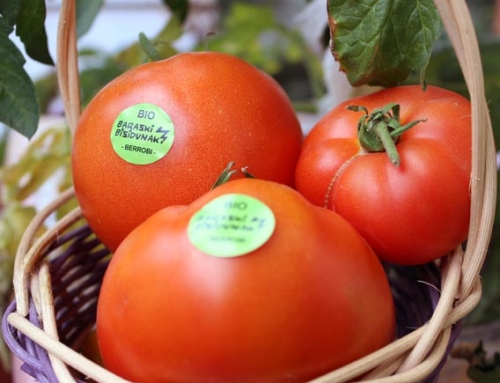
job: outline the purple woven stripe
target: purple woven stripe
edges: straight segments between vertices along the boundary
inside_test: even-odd
[[[7,319],[8,315],[16,310],[16,303],[14,300],[8,307],[2,319],[2,332],[6,343],[12,351],[23,363],[21,369],[28,374],[41,382],[52,383],[58,383],[46,350],[37,344],[13,327],[8,324]],[[31,303],[28,318],[31,323],[40,328],[40,324],[38,320],[38,316],[33,305]]]
[[[97,298],[104,272],[107,266],[107,258],[110,254],[93,235],[88,226],[84,225],[66,233],[61,234],[42,255],[50,260],[50,268],[54,301],[59,338],[62,343],[71,345],[74,340],[95,321],[96,307]],[[46,350],[8,324],[7,319],[9,314],[16,311],[16,304],[14,300],[8,307],[2,318],[2,332],[7,345],[16,356],[23,362],[21,369],[40,382],[53,383],[60,383],[55,375]],[[42,328],[34,305],[31,299],[28,320],[37,327]],[[75,377],[76,382],[86,382]]]

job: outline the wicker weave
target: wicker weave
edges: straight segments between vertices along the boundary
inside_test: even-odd
[[[356,377],[363,376],[363,381],[385,383],[435,382],[451,348],[460,331],[461,321],[477,304],[481,297],[480,270],[486,256],[494,219],[496,196],[496,158],[492,130],[484,92],[482,68],[476,35],[465,0],[435,0],[462,69],[471,100],[473,135],[470,228],[465,252],[461,247],[441,259],[439,263],[415,267],[391,267],[388,271],[396,302],[399,337],[389,345],[359,360],[314,380],[314,383],[352,382]],[[37,238],[37,230],[56,209],[74,196],[73,190],[68,190],[35,217],[26,231],[16,256],[14,275],[15,300],[8,308],[3,318],[2,327],[5,339],[12,350],[24,363],[23,369],[42,382],[78,382],[90,378],[99,383],[127,382],[89,360],[78,352],[79,343],[95,323],[96,303],[101,281],[110,255],[92,233],[77,208],[60,220],[48,231]],[[80,112],[78,73],[75,28],[75,3],[71,0],[63,1],[58,32],[58,76],[68,123],[73,132]]]

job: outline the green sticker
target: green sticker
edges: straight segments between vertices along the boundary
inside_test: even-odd
[[[195,247],[207,254],[218,257],[234,257],[246,254],[262,246],[271,236],[275,227],[275,218],[271,209],[258,199],[242,194],[227,194],[216,198],[209,202],[193,215],[188,225],[188,237]]]
[[[156,105],[148,103],[143,103],[134,105],[124,110],[119,114],[114,123],[111,132],[111,142],[114,149],[117,154],[126,161],[134,164],[143,165],[150,164],[157,161],[166,155],[172,146],[174,138],[174,125],[169,115],[162,109]]]

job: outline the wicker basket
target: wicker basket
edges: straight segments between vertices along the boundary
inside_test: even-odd
[[[435,382],[460,329],[461,320],[476,306],[481,297],[480,270],[485,258],[491,234],[495,211],[496,193],[496,158],[492,130],[484,93],[482,68],[477,40],[465,0],[435,0],[461,66],[468,88],[472,105],[473,145],[471,188],[472,199],[470,229],[465,251],[460,247],[436,263],[415,267],[392,267],[387,270],[396,301],[399,338],[389,345],[359,360],[314,380],[319,383],[352,381],[362,375],[362,381],[385,383]],[[101,281],[109,259],[109,253],[94,236],[77,208],[60,220],[41,236],[37,236],[38,229],[56,209],[74,197],[73,191],[69,189],[35,217],[26,231],[17,253],[14,274],[15,299],[7,309],[3,317],[2,328],[5,340],[14,353],[24,362],[23,369],[41,382],[77,382],[91,379],[97,382],[109,383],[126,381],[83,356],[78,350],[81,340],[95,324],[96,304]],[[75,1],[65,0],[62,5],[58,35],[58,75],[68,123],[73,130],[80,112],[80,107],[75,29]]]

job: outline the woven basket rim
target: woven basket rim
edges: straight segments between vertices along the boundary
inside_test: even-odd
[[[453,327],[475,307],[481,298],[480,270],[486,256],[494,219],[496,199],[496,155],[490,118],[485,97],[482,68],[477,39],[465,0],[434,0],[456,53],[469,91],[472,108],[473,146],[472,171],[470,190],[472,199],[470,229],[466,248],[459,247],[441,260],[440,268],[442,279],[439,301],[429,322],[416,330],[381,349],[348,365],[316,379],[314,383],[341,383],[371,371],[363,381],[382,383],[400,382],[404,383],[417,382],[428,376],[442,361],[450,342]],[[36,237],[37,230],[51,213],[74,196],[74,189],[68,189],[37,215],[26,231],[16,256],[13,281],[16,301],[16,311],[9,314],[6,319],[9,325],[41,344],[48,351],[54,370],[67,382],[73,381],[67,366],[72,367],[99,382],[127,382],[87,359],[70,348],[57,341],[55,314],[50,310],[53,300],[49,274],[43,264],[42,253],[61,233],[78,220],[82,219],[81,210],[76,208],[40,237]],[[75,1],[63,0],[58,29],[57,73],[68,125],[73,135],[80,112],[80,104],[75,19]],[[44,330],[40,330],[26,319],[29,311],[30,300],[34,297],[44,303],[40,305],[39,315],[43,318]]]
[[[66,365],[71,366],[99,382],[113,382],[117,377],[85,359],[75,351],[56,341],[57,337],[56,323],[52,293],[50,276],[42,258],[44,251],[51,246],[54,238],[60,238],[66,229],[75,222],[82,219],[80,208],[77,207],[56,223],[54,227],[40,237],[35,237],[36,227],[32,228],[32,245],[24,259],[31,258],[28,263],[33,267],[24,269],[26,273],[24,283],[29,285],[27,309],[34,304],[39,307],[39,315],[44,321],[44,330],[39,329],[22,314],[21,299],[16,297],[16,311],[9,314],[6,319],[12,327],[41,343],[52,355],[54,365],[63,370],[67,369]],[[366,378],[373,377],[369,382],[392,381],[384,375],[389,372],[394,373],[402,363],[401,355],[407,355],[429,331],[432,324],[428,323],[385,347],[349,365],[318,378],[313,382],[341,382],[350,381],[358,374],[374,369]],[[399,372],[393,379],[397,381],[406,375],[413,377],[411,381],[419,381],[433,371],[442,360],[442,355],[449,343],[453,325],[459,321],[476,304],[480,297],[480,284],[477,284],[478,291],[447,314],[444,330],[436,329],[438,338],[431,354],[422,363],[418,363],[406,372]],[[453,302],[460,271],[462,252],[457,252],[456,256],[451,254],[441,266],[443,279],[440,294],[440,302],[447,300]],[[46,216],[66,202],[69,196],[73,196],[73,191],[69,190],[67,195],[62,195],[44,212]],[[42,225],[41,219],[36,225]]]
[[[364,379],[368,382],[389,382],[396,381],[407,382],[420,381],[430,374],[442,361],[444,352],[449,344],[453,326],[475,307],[481,296],[481,285],[478,280],[472,294],[457,305],[453,305],[461,272],[461,263],[464,253],[460,250],[445,258],[441,265],[442,280],[438,305],[449,307],[453,306],[450,311],[441,309],[444,322],[441,329],[435,319],[386,346],[367,356],[337,370],[311,381],[317,383],[350,381],[361,373],[365,373],[373,369]],[[9,325],[38,342],[49,351],[54,368],[68,373],[68,365],[99,382],[125,382],[100,366],[83,358],[79,353],[57,341],[58,337],[51,286],[51,280],[42,258],[44,251],[51,246],[54,239],[61,237],[66,229],[76,222],[83,219],[80,208],[77,207],[56,223],[55,226],[37,238],[35,234],[44,220],[34,221],[30,231],[32,244],[24,258],[23,275],[22,284],[30,286],[26,290],[26,310],[34,303],[38,307],[39,317],[44,321],[44,330],[39,329],[27,319],[28,312],[23,312],[22,293],[16,296],[16,311],[9,314],[6,319]],[[404,371],[400,370],[403,362],[425,336],[430,337],[432,345],[430,354]],[[70,198],[74,197],[74,191],[70,189],[55,200],[50,207],[44,210],[42,215],[47,217]],[[397,374],[390,377],[385,376],[393,373]]]

